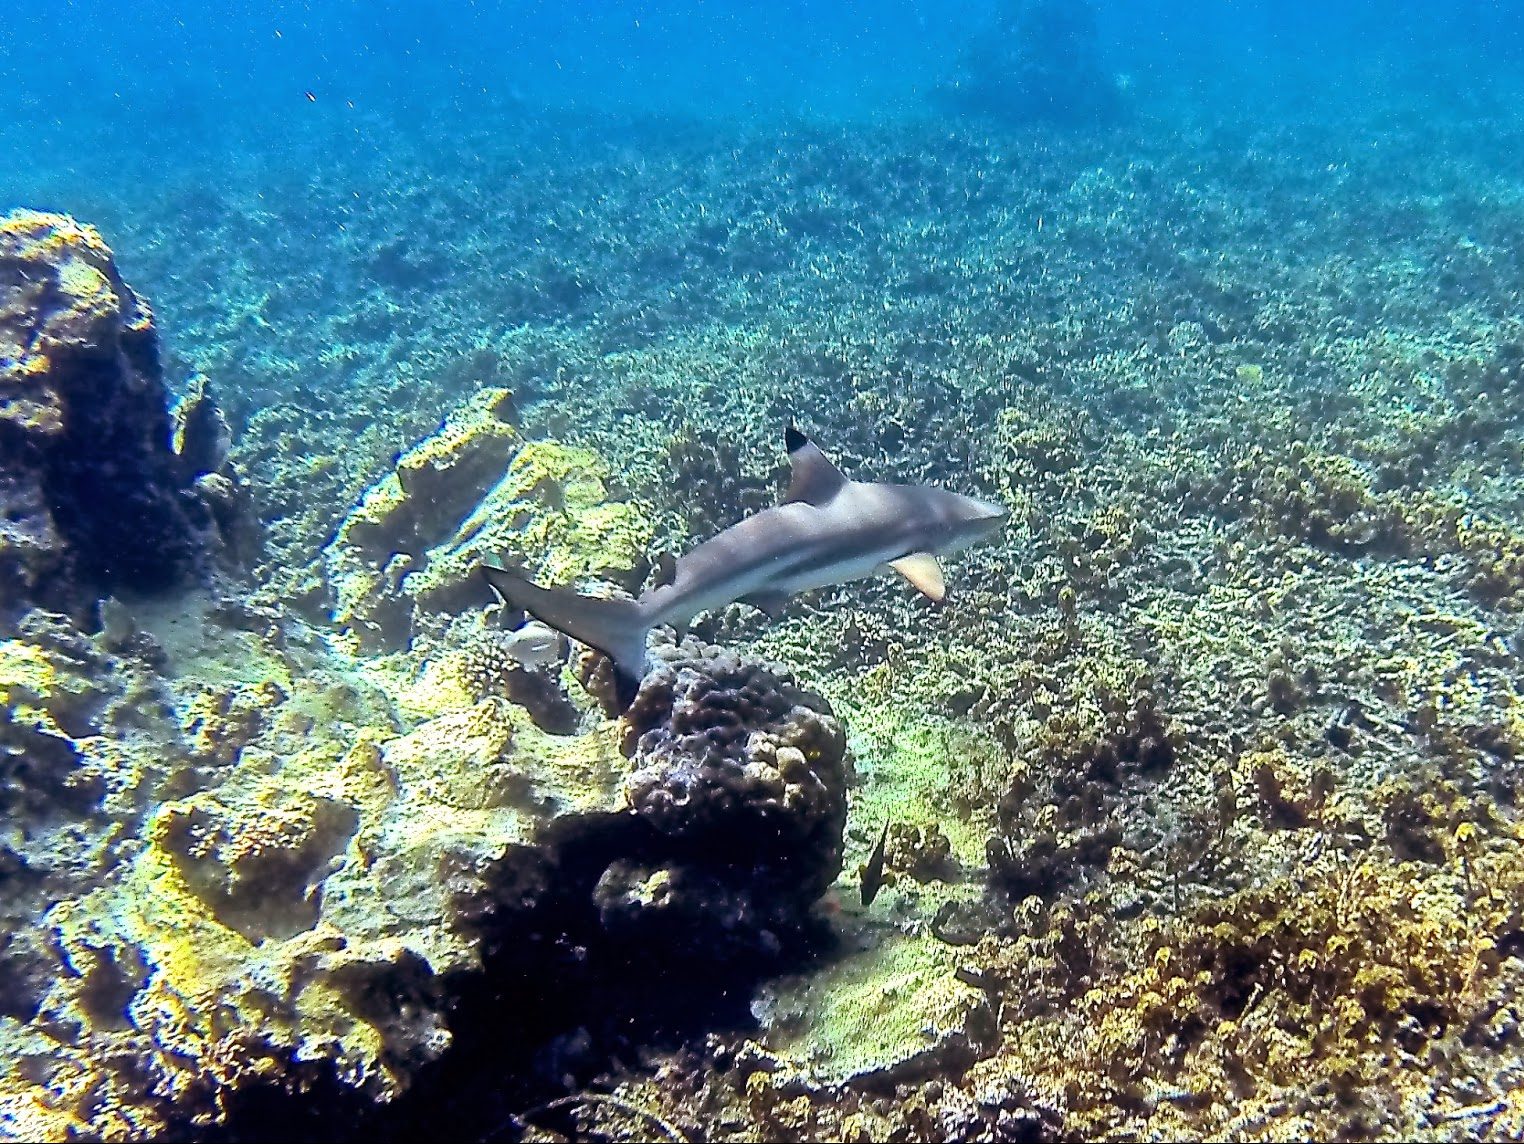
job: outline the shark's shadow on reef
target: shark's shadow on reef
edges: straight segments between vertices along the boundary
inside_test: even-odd
[[[813,916],[787,934],[780,948],[768,951],[726,948],[721,956],[689,935],[669,943],[651,943],[649,933],[609,932],[596,909],[594,888],[609,865],[651,843],[650,831],[634,814],[587,819],[552,847],[542,869],[527,874],[546,889],[530,909],[505,919],[481,918],[485,969],[446,983],[455,998],[448,1017],[453,1044],[439,1059],[421,1068],[405,1094],[386,1105],[375,1105],[338,1080],[329,1065],[292,1083],[244,1089],[229,1096],[224,1123],[215,1130],[186,1136],[208,1142],[299,1141],[407,1141],[437,1137],[445,1124],[452,1139],[496,1142],[520,1140],[528,1111],[541,1108],[606,1072],[639,1065],[647,1052],[698,1048],[707,1034],[754,1029],[750,1005],[758,985],[767,977],[799,971],[831,952],[836,940],[827,922]],[[527,876],[521,868],[506,875],[521,880]]]

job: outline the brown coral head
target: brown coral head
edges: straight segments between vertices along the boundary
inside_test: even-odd
[[[839,872],[846,807],[845,735],[825,701],[769,668],[690,640],[676,649],[661,649],[626,717],[624,742],[635,768],[625,781],[626,799],[642,820],[664,837],[702,843],[708,852],[729,854],[740,861],[778,860],[811,867],[811,881],[822,878],[821,889]]]

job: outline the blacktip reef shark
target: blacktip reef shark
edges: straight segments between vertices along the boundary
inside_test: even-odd
[[[853,481],[846,478],[806,435],[791,424],[785,436],[793,473],[787,493],[779,504],[743,519],[664,567],[657,583],[635,600],[598,598],[541,586],[505,568],[483,564],[483,575],[506,604],[611,657],[620,709],[628,708],[647,670],[647,639],[652,628],[668,624],[681,631],[698,614],[739,600],[776,617],[789,597],[808,590],[866,577],[888,566],[934,602],[946,597],[946,584],[935,555],[959,550],[998,529],[1008,515],[1005,508],[932,486]]]

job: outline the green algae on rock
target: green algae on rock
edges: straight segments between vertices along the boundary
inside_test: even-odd
[[[621,934],[682,913],[691,925],[660,937],[691,956],[729,956],[742,949],[776,950],[782,927],[796,927],[833,872],[840,841],[841,741],[829,718],[762,670],[690,652],[682,666],[689,681],[715,695],[744,678],[761,708],[784,717],[738,730],[759,760],[773,750],[791,788],[826,801],[795,800],[758,820],[723,796],[706,802],[689,820],[677,805],[646,826],[639,808],[675,788],[694,743],[662,730],[673,716],[654,690],[643,707],[644,749],[608,721],[576,736],[549,736],[502,696],[436,698],[432,715],[405,732],[386,716],[390,705],[344,660],[293,628],[277,643],[224,627],[214,608],[172,617],[160,609],[137,617],[140,643],[164,621],[162,663],[183,674],[138,685],[160,701],[140,754],[122,757],[100,736],[71,748],[57,724],[96,729],[69,705],[101,702],[70,680],[44,644],[14,640],[0,646],[3,693],[26,734],[58,737],[65,749],[117,760],[95,798],[136,777],[102,836],[123,845],[119,862],[49,886],[56,905],[34,903],[42,945],[12,944],[6,954],[14,982],[35,981],[36,997],[0,1020],[0,1037],[27,1060],[38,1037],[51,1044],[53,1092],[38,1095],[23,1070],[0,1073],[0,1108],[17,1117],[55,1114],[94,1134],[142,1136],[172,1124],[213,1123],[227,1095],[258,1085],[316,1083],[325,1075],[374,1101],[386,1102],[450,1046],[446,1012],[462,977],[480,971],[485,929],[507,942],[547,896]],[[791,824],[795,835],[817,840],[808,861],[780,851],[776,878],[684,857],[683,839],[699,835],[760,837]],[[677,872],[678,893],[640,904],[609,888],[626,870],[664,867]],[[576,848],[584,845],[611,873],[568,882],[558,866],[562,846],[572,869],[588,864]],[[130,1057],[153,1091],[146,1095],[107,1064]],[[151,788],[196,788],[153,804],[142,796]],[[106,1093],[93,1111],[67,1094]],[[80,838],[64,810],[59,829]]]
[[[927,933],[912,935],[881,934],[875,944],[806,975],[769,984],[753,1007],[762,1021],[764,1042],[781,1064],[800,1070],[821,1084],[834,1085],[865,1081],[880,1085],[919,1081],[957,1071],[991,1049],[998,1035],[994,1012],[985,993],[958,977],[958,952]]]
[[[625,573],[642,562],[653,531],[642,506],[607,498],[605,464],[592,452],[550,441],[523,441],[507,419],[512,396],[503,389],[485,389],[451,414],[442,429],[403,454],[394,471],[371,488],[340,526],[323,559],[336,604],[335,618],[361,650],[403,649],[425,613],[452,613],[490,602],[490,593],[474,569],[488,556],[526,564],[536,576],[558,585],[599,571]]]
[[[452,1043],[446,1014],[463,981],[480,971],[487,942],[512,943],[553,922],[543,903],[555,900],[585,941],[602,926],[616,947],[638,930],[653,950],[709,959],[773,952],[803,918],[840,861],[842,737],[821,705],[761,668],[693,648],[674,666],[721,719],[734,715],[733,692],[771,716],[743,716],[736,734],[750,752],[688,817],[675,800],[690,769],[728,765],[697,754],[692,731],[706,703],[674,701],[666,675],[647,694],[637,735],[606,721],[579,735],[548,735],[507,698],[438,687],[410,730],[356,666],[293,623],[258,635],[210,605],[169,610],[161,602],[114,621],[148,657],[119,671],[140,710],[120,744],[104,736],[129,712],[66,666],[89,661],[92,645],[62,629],[0,644],[0,688],[20,734],[52,736],[82,760],[98,753],[111,772],[75,791],[102,800],[101,858],[44,885],[48,899],[20,904],[42,920],[5,950],[14,1015],[0,1015],[0,1036],[16,1067],[0,1071],[0,1114],[14,1124],[108,1136],[144,1136],[218,1121],[236,1094],[264,1087],[330,1085],[369,1102],[389,1102]],[[808,855],[779,850],[772,874],[704,860],[684,842],[698,836],[762,840],[775,831],[811,841]],[[671,889],[642,900],[617,888],[632,870],[667,872]],[[781,776],[737,804],[729,795],[767,765]],[[61,840],[86,838],[67,807],[57,812]],[[110,1062],[133,1061],[130,1077]]]

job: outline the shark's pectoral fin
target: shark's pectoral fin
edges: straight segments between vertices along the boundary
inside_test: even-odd
[[[789,598],[789,593],[777,591],[761,590],[740,598],[740,602],[747,604],[763,612],[771,618],[776,619],[781,616]]]
[[[846,478],[815,444],[791,422],[786,431],[786,443],[792,467],[791,481],[782,503],[803,502],[818,506],[826,504],[848,483]]]
[[[889,566],[901,575],[915,588],[934,602],[940,602],[946,597],[946,584],[942,570],[935,556],[929,553],[922,552],[910,554],[890,562]]]

